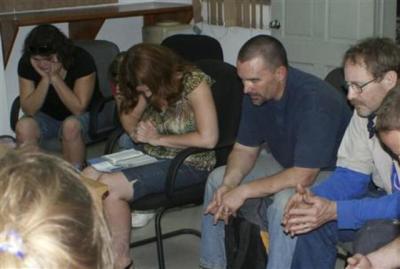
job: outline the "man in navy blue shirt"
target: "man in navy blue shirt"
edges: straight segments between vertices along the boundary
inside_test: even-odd
[[[240,126],[237,141],[229,157],[227,165],[214,170],[208,179],[204,202],[205,214],[202,221],[202,235],[200,267],[211,269],[226,268],[226,262],[224,244],[224,224],[221,220],[227,221],[229,216],[235,214],[248,198],[265,198],[272,202],[266,211],[270,241],[268,263],[267,268],[288,268],[291,262],[290,258],[294,248],[295,240],[284,234],[280,224],[284,207],[296,184],[312,185],[317,178],[324,176],[335,167],[336,153],[351,113],[344,99],[337,90],[320,79],[289,66],[285,49],[279,41],[271,36],[259,35],[246,42],[240,50],[237,62],[238,75],[243,80],[245,97],[243,102]],[[268,152],[262,149],[266,143]]]
[[[365,255],[393,239],[400,230],[398,222],[392,220],[400,218],[400,196],[399,167],[385,147],[382,146],[374,130],[375,114],[385,97],[398,83],[398,75],[400,71],[400,49],[393,41],[387,38],[370,38],[361,41],[350,48],[344,55],[344,68],[345,78],[348,88],[348,99],[354,105],[355,111],[343,137],[338,153],[336,170],[325,181],[310,190],[299,185],[297,192],[289,201],[284,218],[285,230],[293,235],[305,234],[299,236],[293,258],[292,268],[297,269],[328,268],[334,268],[336,260],[336,245],[338,241],[350,241],[355,239],[354,250]],[[380,193],[370,192],[372,183],[379,188]]]

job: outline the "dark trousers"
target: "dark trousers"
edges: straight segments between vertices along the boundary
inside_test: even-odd
[[[329,269],[335,267],[336,257],[336,245],[339,241],[344,242],[353,241],[353,249],[354,253],[367,254],[377,249],[390,242],[400,235],[400,226],[398,221],[388,220],[374,220],[367,222],[360,230],[338,230],[336,221],[332,221],[305,235],[299,236],[292,261],[292,269],[314,269],[325,268]]]

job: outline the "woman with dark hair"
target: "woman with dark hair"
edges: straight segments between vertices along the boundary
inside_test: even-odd
[[[93,100],[101,95],[98,89],[95,64],[90,54],[81,48],[76,46],[57,28],[51,25],[39,25],[30,32],[25,40],[22,57],[19,62],[18,68],[20,99],[21,105],[24,115],[16,124],[16,138],[19,146],[29,146],[36,150],[40,140],[59,136],[62,142],[63,157],[75,166],[80,168],[85,158],[85,141],[89,123],[89,117],[88,108]]]
[[[211,79],[197,68],[187,63],[167,48],[158,45],[140,44],[134,46],[128,50],[120,66],[119,87],[119,102],[120,119],[125,130],[136,144],[141,144],[143,152],[157,158],[157,162],[138,167],[124,169],[120,172],[102,174],[90,166],[83,171],[89,177],[96,178],[108,185],[109,194],[104,201],[104,207],[112,235],[115,259],[117,268],[125,268],[131,261],[129,251],[130,229],[131,231],[130,203],[142,197],[148,194],[164,192],[166,176],[169,164],[180,150],[189,147],[213,148],[217,142],[218,136],[218,129],[216,111],[210,87]],[[215,161],[214,151],[189,156],[185,161],[178,173],[176,184],[180,187],[205,181],[210,170],[214,167]]]

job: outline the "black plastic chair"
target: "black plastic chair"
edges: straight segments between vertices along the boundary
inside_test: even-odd
[[[337,67],[330,71],[326,76],[324,80],[329,83],[341,92],[341,93],[346,95],[347,93],[345,86],[344,71],[342,67]]]
[[[6,147],[13,148],[15,147],[16,141],[14,137],[10,135],[0,135],[0,144]]]
[[[175,186],[175,179],[178,171],[181,165],[187,157],[193,154],[210,150],[211,149],[193,148],[188,148],[183,150],[175,157],[170,166],[165,183],[166,192],[147,195],[133,203],[132,206],[135,210],[156,210],[155,225],[155,237],[150,238],[131,243],[130,247],[135,247],[147,244],[156,241],[157,243],[158,264],[161,269],[165,268],[165,263],[163,245],[163,239],[185,234],[192,234],[201,237],[200,231],[193,229],[182,229],[162,234],[161,219],[164,213],[169,209],[182,206],[202,204],[206,179],[201,183],[178,189]],[[215,150],[217,159],[216,167],[226,164],[228,156],[236,139],[236,135],[240,119],[243,86],[236,73],[236,68],[229,64],[218,60],[202,60],[197,62],[198,67],[215,80],[212,89],[213,98],[216,104],[219,129],[219,140],[216,147],[211,150]],[[123,133],[122,129],[111,137],[106,146],[106,153],[110,153],[117,143],[118,137]]]
[[[103,40],[77,40],[73,42],[78,46],[83,48],[93,56],[97,71],[97,78],[102,96],[97,102],[93,104],[90,111],[89,134],[90,139],[89,144],[99,141],[107,139],[110,134],[118,127],[119,123],[115,114],[116,113],[115,102],[112,96],[110,84],[108,78],[108,68],[113,59],[120,52],[118,47],[114,42]],[[12,130],[15,131],[16,124],[19,118],[20,104],[19,95],[12,103],[10,115],[10,125]],[[59,151],[61,146],[57,138],[47,141],[42,141],[41,146],[50,151]]]
[[[223,60],[223,53],[222,48],[218,40],[212,37],[204,35],[184,34],[175,34],[164,39],[161,43],[162,46],[165,46],[171,49],[188,61],[193,62],[204,59],[210,59]]]
[[[343,98],[347,99],[347,94],[347,90],[345,86],[344,69],[341,67],[337,67],[330,71],[326,76],[324,80],[330,84],[338,90],[343,97]],[[353,107],[349,101],[347,100],[347,102],[350,108],[353,109]]]

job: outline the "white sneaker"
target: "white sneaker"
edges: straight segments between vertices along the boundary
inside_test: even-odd
[[[133,211],[131,214],[131,221],[132,219],[131,226],[134,228],[138,228],[146,226],[155,215],[155,213],[151,211]]]

